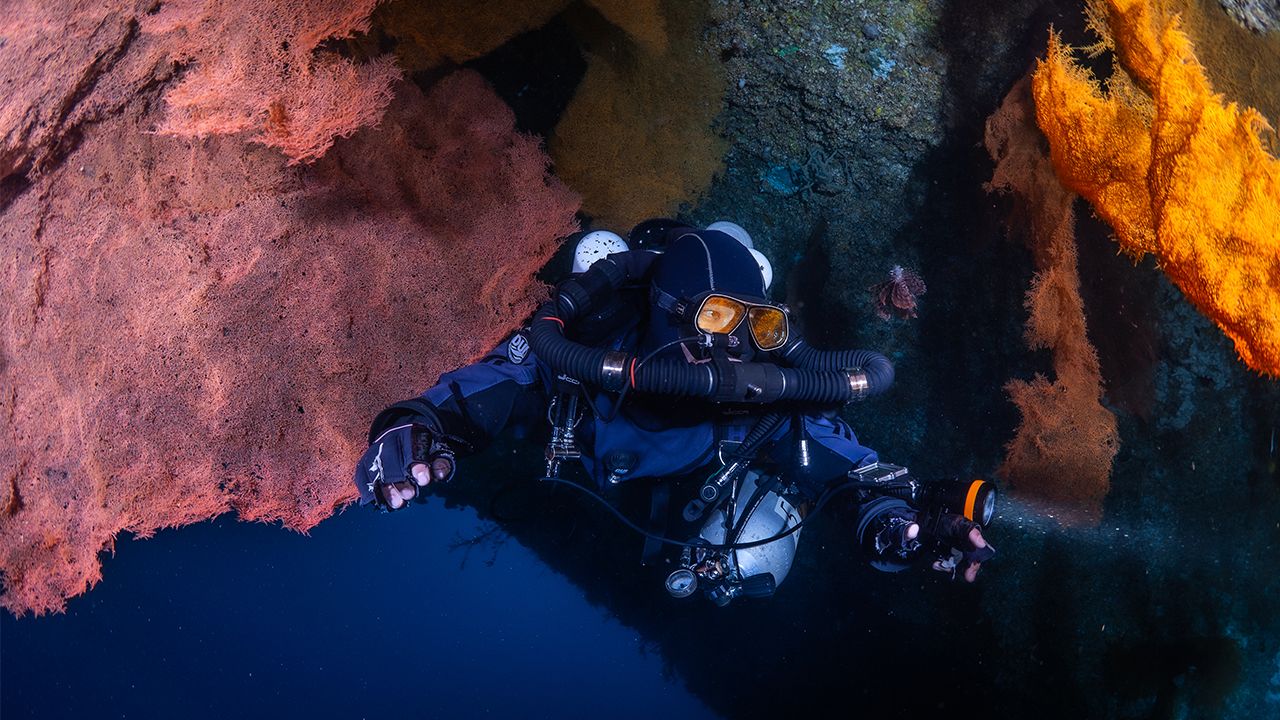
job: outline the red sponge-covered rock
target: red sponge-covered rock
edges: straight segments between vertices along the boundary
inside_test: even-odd
[[[195,140],[150,133],[163,111],[158,89],[83,129],[77,148],[0,209],[0,416],[5,451],[0,454],[0,566],[6,588],[1,603],[12,611],[51,612],[100,579],[99,555],[122,529],[142,536],[235,509],[245,519],[273,521],[304,531],[353,498],[352,464],[362,451],[367,423],[383,406],[423,390],[439,373],[479,356],[529,312],[544,291],[532,275],[553,253],[558,239],[574,230],[578,198],[552,177],[538,139],[515,132],[511,112],[478,75],[464,71],[441,80],[427,95],[403,83],[379,127],[360,130],[310,166],[291,166],[274,150],[225,136]]]

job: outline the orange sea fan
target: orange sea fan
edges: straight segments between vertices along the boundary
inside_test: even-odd
[[[1037,122],[1049,140],[1055,169],[1066,186],[1086,198],[1115,231],[1122,248],[1135,257],[1151,252],[1159,257],[1161,267],[1199,310],[1215,321],[1232,340],[1243,362],[1267,375],[1280,375],[1280,163],[1266,152],[1258,134],[1267,122],[1257,111],[1230,103],[1214,92],[1177,18],[1163,15],[1145,0],[1090,0],[1091,24],[1103,34],[1103,44],[1114,47],[1120,63],[1105,90],[1071,59],[1069,50],[1054,36],[1034,78]]]

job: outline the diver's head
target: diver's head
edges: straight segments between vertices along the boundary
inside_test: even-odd
[[[650,297],[651,304],[649,325],[641,349],[647,354],[679,338],[706,335],[717,338],[729,356],[750,362],[760,350],[771,350],[785,343],[788,323],[784,311],[767,303],[766,260],[762,264],[753,250],[738,238],[723,231],[709,228],[705,230],[688,229],[669,241],[652,277]],[[686,342],[685,349],[674,347],[669,356],[702,359],[706,355],[695,352],[696,344]]]
[[[730,236],[737,240],[748,249],[754,249],[754,244],[750,235],[744,228],[737,224],[729,221],[720,220],[712,223],[706,227],[707,230],[721,232]]]
[[[765,255],[754,247],[754,243],[749,233],[741,226],[732,222],[722,220],[711,223],[705,230],[724,233],[735,239],[747,248],[756,261],[762,275],[766,293],[772,284],[773,274],[771,263]]]
[[[738,224],[722,220],[711,223],[704,231],[698,231],[687,224],[670,218],[653,218],[637,224],[629,233],[625,242],[631,249],[663,252],[671,242],[689,232],[715,232],[727,235],[735,239],[748,249],[757,262],[764,280],[764,287],[766,292],[772,283],[773,273],[770,261],[764,254],[754,248],[754,243],[749,233]]]

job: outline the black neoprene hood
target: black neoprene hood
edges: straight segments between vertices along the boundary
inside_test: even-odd
[[[759,301],[765,297],[764,282],[757,261],[747,248],[734,238],[720,231],[688,229],[682,232],[676,231],[654,270],[651,282],[654,288],[678,300],[686,301],[710,291],[715,291],[746,300]],[[643,353],[690,334],[690,327],[660,307],[650,307],[650,319],[641,347]]]

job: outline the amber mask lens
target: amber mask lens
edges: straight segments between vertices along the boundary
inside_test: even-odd
[[[742,320],[746,307],[741,302],[722,296],[709,296],[702,304],[698,312],[695,324],[698,330],[708,333],[719,334],[726,334],[732,332]]]
[[[757,345],[761,350],[770,351],[780,348],[786,343],[788,332],[788,326],[786,316],[781,310],[771,307],[752,307],[747,314],[750,328]]]

